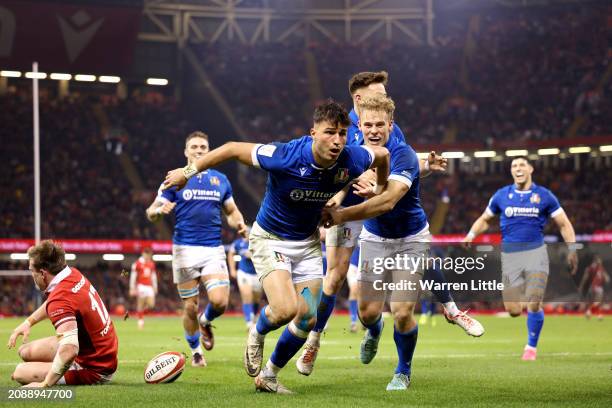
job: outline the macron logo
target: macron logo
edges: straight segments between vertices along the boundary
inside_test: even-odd
[[[69,21],[58,15],[58,20],[64,40],[68,56],[71,63],[77,59],[83,50],[91,41],[93,37],[103,23],[105,18],[101,18],[94,22],[86,11],[80,10],[71,17],[70,17]]]
[[[304,176],[307,170],[307,168],[306,167],[302,167],[299,169],[301,176]]]

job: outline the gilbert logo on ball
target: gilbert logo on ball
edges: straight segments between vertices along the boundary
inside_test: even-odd
[[[149,384],[170,383],[176,380],[183,372],[185,365],[185,356],[181,353],[172,351],[168,351],[155,356],[147,365],[144,372],[144,381]]]

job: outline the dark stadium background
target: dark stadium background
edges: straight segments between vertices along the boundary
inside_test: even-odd
[[[496,188],[510,183],[508,150],[525,150],[535,164],[534,181],[550,188],[560,199],[581,241],[608,255],[604,262],[611,271],[612,215],[609,204],[612,179],[612,11],[609,1],[538,1],[382,0],[373,2],[260,0],[226,1],[133,1],[129,0],[63,1],[8,0],[0,2],[0,171],[0,270],[0,316],[31,313],[38,299],[30,277],[5,271],[27,269],[27,262],[17,259],[33,239],[32,81],[25,77],[34,60],[48,77],[40,80],[42,207],[42,237],[66,240],[67,252],[77,254],[74,263],[86,272],[112,311],[128,303],[126,271],[142,246],[152,244],[158,253],[168,253],[173,219],[154,225],[147,222],[144,210],[152,201],[167,170],[184,165],[183,140],[191,130],[202,129],[210,135],[212,148],[231,140],[262,142],[285,140],[308,133],[313,106],[330,96],[352,107],[346,84],[352,74],[366,70],[387,70],[391,76],[387,91],[397,104],[396,121],[417,151],[455,152],[447,174],[431,176],[423,182],[421,195],[434,235],[459,240],[482,211]],[[254,220],[265,184],[265,173],[229,164],[219,169],[229,174],[237,203],[248,221]],[[157,262],[162,282],[156,310],[170,313],[180,307],[168,262]],[[124,253],[124,261],[103,261],[103,253]],[[71,73],[71,80],[51,80],[50,73]],[[94,82],[76,81],[75,74],[96,75]],[[120,83],[100,83],[101,76],[119,76]],[[167,79],[167,85],[147,85],[147,78]],[[239,310],[238,291],[232,291],[232,310]],[[235,233],[224,229],[223,241],[230,244]],[[564,304],[564,310],[580,311],[579,303]],[[548,228],[549,240],[559,239],[557,229]],[[493,308],[498,305],[480,303],[477,308]]]

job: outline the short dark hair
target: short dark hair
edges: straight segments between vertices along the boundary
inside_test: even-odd
[[[361,72],[353,76],[349,81],[349,91],[352,96],[357,90],[368,86],[371,84],[381,83],[386,86],[388,82],[388,73],[385,71],[381,71],[377,72]]]
[[[205,139],[207,142],[209,139],[209,138],[207,134],[202,131],[193,131],[195,132],[191,132],[186,138],[185,143],[186,144],[192,139],[197,137]]]
[[[53,275],[55,275],[66,267],[65,258],[65,252],[61,245],[51,240],[45,240],[37,245],[33,246],[28,249],[28,257],[33,261],[33,265],[37,270],[44,269]]]
[[[320,123],[326,121],[336,126],[340,125],[341,126],[347,127],[350,125],[350,121],[348,113],[346,109],[339,103],[329,98],[327,101],[320,105],[316,107],[314,113],[313,117],[313,121],[315,124]]]
[[[527,156],[521,155],[519,156],[512,157],[512,158],[511,162],[515,160],[520,159],[525,160],[527,163],[533,167],[533,166],[530,160],[529,160]]]

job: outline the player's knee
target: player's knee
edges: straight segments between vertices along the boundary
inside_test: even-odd
[[[529,301],[527,305],[527,307],[528,311],[533,312],[538,312],[541,308],[541,302],[537,301]]]
[[[228,299],[226,298],[219,298],[217,299],[211,299],[210,302],[213,308],[218,312],[224,313],[227,308],[228,304]]]
[[[24,365],[25,364],[21,363],[16,366],[16,367],[11,376],[11,379],[21,384],[25,384],[29,382],[25,379],[25,372]]]
[[[18,354],[20,358],[24,361],[31,361],[31,349],[30,344],[24,344],[19,347]]]
[[[402,330],[412,325],[413,318],[413,314],[411,310],[398,310],[393,313],[394,321],[397,327]]]
[[[359,317],[363,323],[369,324],[375,322],[380,316],[380,311],[372,305],[359,305]]]

